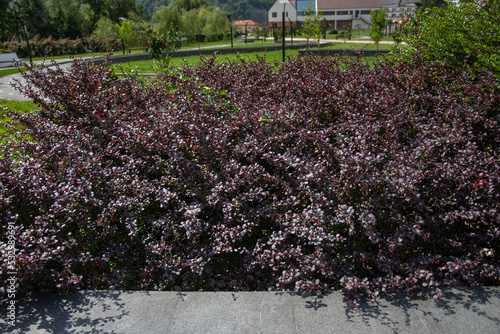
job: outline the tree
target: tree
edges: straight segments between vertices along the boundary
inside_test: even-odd
[[[356,31],[357,29],[357,33],[358,37],[360,35],[360,31],[362,27],[363,26],[359,23],[357,24],[356,24],[354,28],[355,28]]]
[[[39,35],[42,37],[54,36],[56,38],[63,38],[67,37],[72,38],[83,37],[90,34],[94,29],[98,21],[104,17],[108,18],[115,23],[119,23],[119,17],[142,16],[141,7],[137,5],[136,0],[17,0],[9,1],[5,11],[5,4],[0,0],[0,24],[2,39],[6,36],[11,37],[19,33],[24,25],[31,36]],[[7,20],[3,20],[3,15],[9,14]]]
[[[152,28],[147,28],[146,32],[148,40],[148,48],[152,58],[162,62],[163,53],[167,52],[171,52],[177,49],[181,46],[180,38],[177,29],[172,28],[168,31],[166,35],[159,33]],[[165,63],[168,62],[168,58],[164,58]]]
[[[94,31],[94,35],[101,39],[115,38],[119,38],[120,36],[117,29],[115,24],[111,19],[106,17],[102,17],[97,23]]]
[[[500,40],[500,0],[492,0],[484,2],[482,6],[477,3],[463,3],[458,5],[454,3],[438,8],[433,8],[423,12],[419,12],[410,17],[403,29],[403,39],[411,48],[399,48],[403,57],[409,56],[418,51],[421,56],[428,60],[441,62],[449,66],[460,67],[466,65],[472,68],[483,67],[490,68],[500,75],[500,54],[499,50]]]
[[[344,40],[344,44],[346,44],[346,40],[350,40],[352,35],[352,33],[351,29],[344,29],[340,31],[340,38]]]
[[[309,49],[309,45],[308,43],[311,38],[317,39],[318,43],[318,48],[321,35],[322,19],[323,15],[318,13],[313,9],[313,5],[311,4],[306,7],[306,11],[304,12],[305,20],[303,24],[302,34],[306,37],[306,48]]]
[[[90,35],[92,32],[94,28],[96,22],[95,21],[95,13],[94,11],[88,3],[84,3],[79,6],[80,22],[80,30],[82,33],[82,35]]]
[[[381,10],[373,10],[371,13],[371,19],[370,36],[376,44],[377,50],[378,52],[379,43],[383,37],[387,24],[387,20],[385,18],[386,12],[385,8]]]
[[[9,0],[0,0],[0,40],[2,40],[7,39],[9,32],[9,27],[13,19],[9,12],[8,13],[9,5]]]
[[[47,20],[48,14],[47,8],[42,0],[15,0],[10,3],[9,12],[13,18],[10,35],[14,35],[20,32],[22,36],[23,24],[31,36],[38,34],[45,36],[51,35],[52,28]]]
[[[417,10],[421,12],[427,10],[427,9],[432,8],[436,6],[436,0],[421,0],[420,2],[416,2],[415,5],[417,6]]]
[[[125,49],[130,49],[131,33],[131,27],[130,22],[124,19],[122,19],[121,25],[116,24],[116,27],[119,33],[121,40],[122,40],[123,52],[125,55]]]
[[[165,35],[173,28],[179,30],[181,23],[181,12],[177,9],[172,6],[167,6],[169,7],[162,6],[158,11],[154,13],[153,17],[154,27],[157,32]]]
[[[224,39],[224,35],[229,35],[229,28],[228,24],[227,13],[216,7],[212,7],[209,12],[207,19],[206,25],[203,29],[204,34],[212,41]]]

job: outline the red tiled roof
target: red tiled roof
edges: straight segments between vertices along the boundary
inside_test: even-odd
[[[246,26],[244,25],[251,26],[260,26],[260,24],[252,20],[237,20],[232,23],[236,26]]]

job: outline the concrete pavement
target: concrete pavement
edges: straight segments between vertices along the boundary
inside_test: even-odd
[[[358,310],[348,306],[339,292],[333,292],[321,298],[303,297],[288,293],[266,292],[179,292],[115,291],[84,291],[65,296],[50,294],[36,294],[29,299],[16,302],[16,327],[6,324],[5,303],[3,304],[0,322],[0,332],[5,333],[166,333],[212,333],[217,334],[250,333],[417,333],[467,333],[500,334],[500,287],[494,287],[461,289],[443,289],[444,297],[436,301],[430,296],[410,296],[402,294],[381,299],[376,302],[364,301]]]
[[[0,98],[5,99],[21,101],[28,101],[29,99],[25,97],[20,93],[16,90],[12,86],[15,80],[23,80],[20,74],[14,74],[0,77]]]
[[[20,101],[31,101],[20,93],[20,92],[13,88],[14,81],[20,81],[22,85],[25,81],[19,72],[14,74],[4,76],[0,76],[0,98],[3,99],[13,100]],[[54,61],[62,68],[71,66],[72,60],[70,59],[59,59]],[[38,64],[44,63],[52,66],[52,61],[38,61],[33,63],[40,63]]]

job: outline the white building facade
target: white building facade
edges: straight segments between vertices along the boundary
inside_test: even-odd
[[[386,9],[386,19],[393,21],[400,21],[405,18],[406,15],[415,13],[417,11],[417,7],[416,3],[420,0],[381,0],[382,5],[382,9]]]
[[[296,26],[305,21],[306,17],[304,13],[311,9],[317,14],[321,14],[323,18],[326,22],[327,30],[339,30],[356,28],[357,29],[366,29],[370,27],[371,15],[371,10],[381,9],[381,0],[295,0],[285,1],[281,0],[275,2],[268,13],[268,22],[269,28],[280,28],[282,25],[282,13],[285,12],[285,24],[288,28],[289,24]]]

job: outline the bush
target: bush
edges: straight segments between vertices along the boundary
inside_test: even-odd
[[[402,40],[411,47],[403,46],[399,48],[403,56],[417,52],[429,61],[442,62],[449,66],[459,67],[467,66],[473,69],[483,67],[495,71],[498,77],[500,73],[500,54],[498,46],[500,42],[500,1],[496,0],[464,3],[458,5],[451,1],[445,6],[416,13],[405,23],[402,36]]]
[[[94,36],[90,36],[73,40],[67,38],[63,39],[56,39],[51,36],[44,38],[38,35],[29,40],[32,53],[32,56],[37,57],[53,56],[69,54],[70,55],[96,52],[109,52],[111,49],[116,51],[121,50],[121,44],[120,40],[116,38],[100,39]],[[11,49],[20,57],[26,58],[29,56],[26,41],[13,40],[8,42],[0,43],[0,47]]]
[[[215,290],[244,290],[293,290],[299,293],[342,289],[348,299],[387,292],[431,290],[438,294],[441,286],[499,285],[500,281],[499,177],[499,83],[487,72],[471,79],[467,72],[445,69],[431,63],[400,64],[378,63],[370,67],[357,60],[312,57],[291,59],[286,63],[267,64],[263,59],[215,64],[215,58],[204,59],[199,66],[169,70],[150,82],[131,77],[117,81],[110,69],[76,60],[70,72],[38,68],[24,74],[30,84],[22,90],[41,106],[37,113],[12,116],[24,125],[16,140],[3,147],[0,163],[0,195],[2,291],[7,287],[9,238],[15,240],[16,254],[15,264],[20,292],[35,290],[102,289],[154,289]]]

